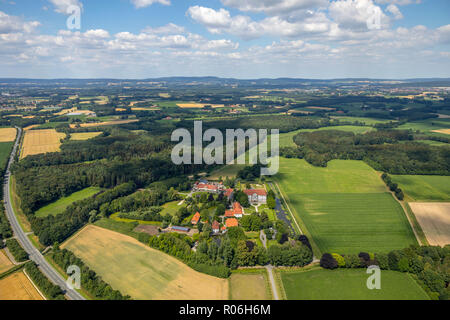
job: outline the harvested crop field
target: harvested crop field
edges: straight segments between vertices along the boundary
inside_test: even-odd
[[[72,133],[71,136],[71,140],[80,141],[88,140],[95,137],[96,137],[103,133],[101,132],[87,132],[83,133]]]
[[[267,286],[267,281],[265,276],[262,272],[260,273],[240,273],[232,274],[230,278],[230,284],[231,300],[271,300],[270,292]]]
[[[213,104],[195,103],[181,103],[176,105],[181,108],[187,108],[185,109],[192,108],[203,108],[206,106],[210,106],[213,108],[222,108],[225,106],[223,105]]]
[[[447,134],[450,134],[450,129],[443,129],[439,130],[433,130],[432,132]]]
[[[65,137],[65,134],[57,132],[55,129],[47,129],[43,130],[30,130],[26,131],[22,147],[21,158],[24,158],[30,155],[42,154],[43,153],[56,152],[60,151],[61,139]]]
[[[145,245],[131,237],[95,226],[89,225],[65,243],[62,247],[71,251],[81,259],[115,289],[119,290],[135,299],[166,300],[224,300],[228,298],[228,280],[214,277],[197,272],[187,266],[178,260],[166,254]]]
[[[411,202],[409,205],[421,226],[430,245],[438,245],[443,246],[450,243],[450,203],[427,203]]]
[[[94,127],[103,126],[118,125],[132,123],[140,121],[136,119],[132,119],[134,120],[128,120],[110,121],[106,122],[90,123],[84,123],[80,124],[80,127]],[[70,127],[72,128],[76,128],[77,125],[73,124],[71,124]]]
[[[43,300],[42,296],[38,292],[30,281],[23,272],[17,272],[1,280],[0,281],[0,300]]]
[[[7,254],[3,251],[5,250],[0,250],[0,274],[7,271],[8,270],[13,266],[13,264],[6,255]]]
[[[0,142],[10,142],[14,141],[16,137],[17,131],[15,128],[0,128]]]

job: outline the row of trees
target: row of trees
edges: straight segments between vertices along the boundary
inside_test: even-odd
[[[412,274],[430,296],[431,298],[436,299],[446,300],[450,299],[450,244],[444,247],[434,246],[423,246],[414,245],[401,250],[393,250],[387,254],[381,253],[374,254],[362,252],[358,254],[342,255],[335,253],[332,254],[324,253],[320,261],[320,265],[324,268],[330,269],[341,268],[364,268],[373,265],[377,265],[383,270],[393,270]]]
[[[12,235],[12,230],[10,226],[9,222],[5,214],[5,209],[2,201],[0,204],[0,248],[3,248],[4,244],[3,243],[3,239],[7,239],[11,237]]]
[[[99,276],[92,270],[80,259],[76,257],[73,253],[66,249],[60,249],[58,245],[55,245],[51,253],[51,257],[63,270],[67,270],[69,266],[75,265],[79,267],[81,272],[81,286],[95,298],[103,300],[129,300],[131,297],[122,295],[118,290],[114,290],[110,285],[103,281],[101,277]]]
[[[390,191],[394,192],[398,200],[402,201],[404,198],[404,194],[402,190],[402,189],[399,188],[397,183],[392,182],[392,180],[390,176],[386,173],[383,173],[382,175],[382,179],[386,184],[389,187]]]
[[[28,260],[29,259],[29,255],[28,254],[22,247],[16,239],[9,239],[6,241],[6,245],[9,251],[14,257],[14,259],[18,262],[23,262]]]
[[[258,246],[252,241],[248,240],[242,228],[236,227],[228,229],[227,233],[222,238],[205,238],[199,241],[196,251],[190,250],[193,246],[193,242],[191,238],[185,235],[169,233],[150,237],[149,241],[149,245],[154,248],[160,250],[178,258],[183,261],[196,270],[207,273],[214,276],[226,278],[230,275],[230,270],[242,266],[248,266],[265,265],[269,263],[279,266],[304,266],[312,262],[313,255],[311,250],[306,243],[300,239],[287,241],[283,244],[277,244],[273,245],[267,250],[263,247]]]
[[[33,282],[45,296],[51,300],[65,300],[64,294],[59,286],[56,285],[49,281],[47,277],[42,273],[34,262],[30,261],[25,266],[25,270],[28,275],[32,280]]]

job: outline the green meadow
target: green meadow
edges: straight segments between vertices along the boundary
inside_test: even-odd
[[[281,277],[287,298],[290,300],[429,300],[428,296],[422,288],[408,274],[392,271],[381,271],[381,289],[368,290],[366,283],[369,276],[364,269],[340,269],[336,270],[316,269],[316,270],[297,272],[281,272]]]
[[[66,197],[61,198],[58,200],[43,207],[36,211],[35,215],[38,217],[45,217],[49,215],[56,215],[62,213],[68,206],[74,202],[82,200],[91,197],[97,193],[102,189],[95,187],[90,187],[74,193]]]
[[[362,161],[334,160],[329,163],[327,168],[313,167],[304,160],[280,158],[280,172],[275,177],[295,217],[311,237],[321,252],[356,253],[361,251],[378,252],[385,252],[406,247],[417,242],[401,206],[388,192],[378,173]]]
[[[394,182],[399,184],[400,187],[412,201],[450,201],[450,176],[435,176],[413,175],[397,175],[392,177]]]
[[[0,142],[0,165],[3,169],[6,165],[13,146],[14,144],[14,142]]]

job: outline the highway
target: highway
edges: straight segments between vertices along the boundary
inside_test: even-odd
[[[63,291],[68,299],[73,300],[85,300],[85,298],[76,291],[67,287],[66,282],[60,274],[47,262],[43,256],[33,245],[21,227],[14,212],[11,204],[10,187],[10,168],[14,160],[22,134],[22,129],[18,128],[17,127],[18,133],[8,164],[5,174],[4,183],[4,192],[3,194],[7,217],[9,220],[15,236],[24,249],[29,255],[30,259],[36,263],[41,271],[47,276],[47,278],[60,287]]]

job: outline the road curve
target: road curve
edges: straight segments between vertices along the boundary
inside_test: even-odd
[[[6,214],[9,220],[15,236],[24,249],[29,255],[30,259],[35,262],[48,279],[60,287],[70,300],[85,300],[85,298],[76,291],[67,287],[66,282],[58,272],[47,262],[43,256],[33,245],[21,227],[11,205],[10,187],[9,189],[10,181],[10,167],[14,160],[22,134],[22,129],[16,127],[18,134],[11,154],[8,163],[4,179],[4,188],[3,199],[5,204]]]

